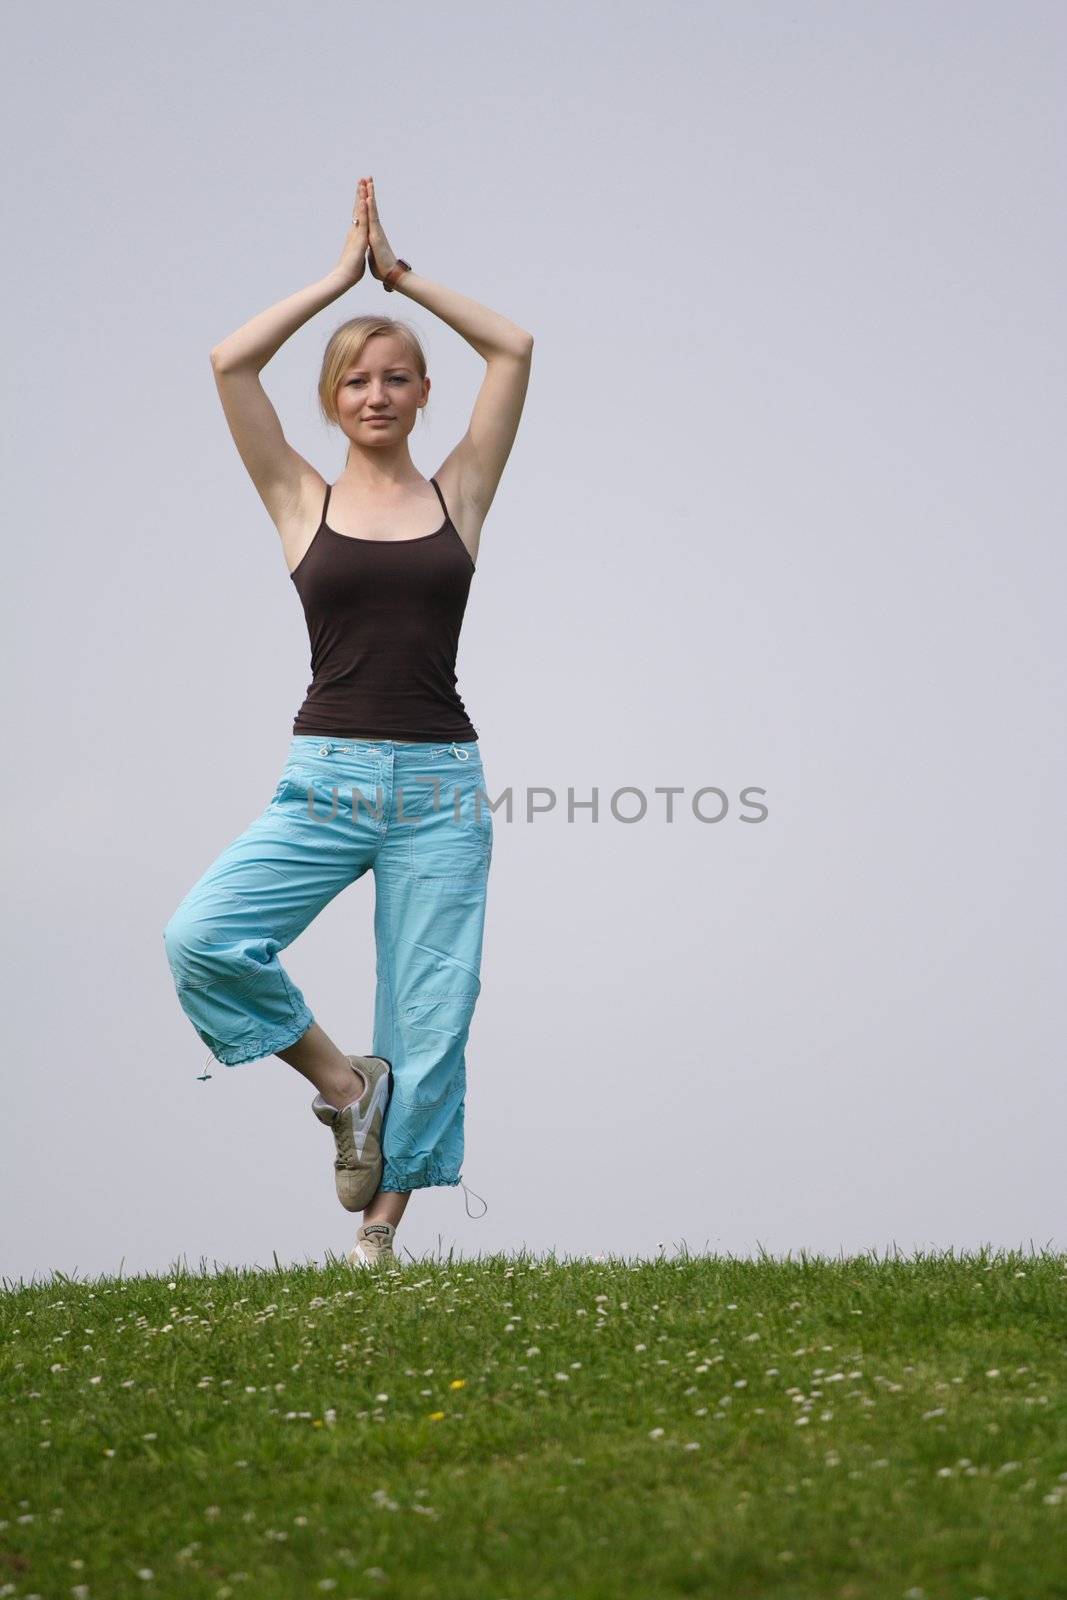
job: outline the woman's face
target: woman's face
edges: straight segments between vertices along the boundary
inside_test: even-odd
[[[368,339],[357,362],[344,373],[337,392],[337,409],[344,431],[351,440],[362,447],[372,449],[396,444],[408,436],[415,424],[420,407],[428,397],[431,380],[419,378],[404,343],[395,335],[377,334]]]

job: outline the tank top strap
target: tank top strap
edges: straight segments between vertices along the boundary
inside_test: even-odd
[[[320,526],[326,522],[327,512],[332,486],[333,485],[327,484],[322,511],[321,515]]]
[[[438,498],[441,504],[445,516],[448,521],[451,521],[447,506],[440,488],[437,482],[436,478],[431,478],[431,482],[436,490]]]

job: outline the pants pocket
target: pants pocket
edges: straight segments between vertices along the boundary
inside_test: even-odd
[[[384,796],[380,794],[377,781],[338,781],[333,775],[287,768],[280,778],[267,809],[267,814],[284,826],[329,849],[342,849],[353,844],[356,832],[376,827],[384,813]],[[362,798],[353,795],[354,788]]]
[[[460,785],[457,818],[455,793],[449,785],[442,783],[439,803],[435,807],[432,787],[411,797],[404,791],[404,821],[410,821],[408,852],[409,871],[414,879],[431,886],[459,882],[466,885],[485,877],[488,871],[492,850],[492,814],[484,803],[478,806],[474,785]]]

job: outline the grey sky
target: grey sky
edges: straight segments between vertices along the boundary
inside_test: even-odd
[[[525,419],[484,531],[459,657],[459,689],[479,734],[490,793],[513,789],[513,822],[497,813],[481,992],[470,1041],[464,1182],[490,1206],[437,1189],[414,1194],[398,1234],[400,1248],[654,1255],[660,1244],[741,1254],[1064,1244],[1064,363],[1064,9],[1024,4],[406,6],[21,8],[5,17],[7,474],[7,1057],[0,1267],[7,1274],[160,1270],[176,1259],[266,1264],[347,1249],[356,1227],[334,1200],[331,1139],[311,1114],[312,1087],[276,1057],[198,1078],[208,1054],[177,1004],[162,944],[163,924],[196,877],[270,799],[310,675],[305,625],[276,534],[228,436],[208,349],[257,311],[325,274],[338,257],[359,175],[373,172],[389,242],[422,273],[503,312],[537,337]],[[434,390],[411,455],[429,477],[464,431],[484,364],[453,330],[368,277],[296,334],[263,372],[290,441],[333,481],[345,444],[316,417],[315,382],[326,337],[348,315],[381,308],[408,320],[425,340]],[[371,875],[334,901],[282,958],[322,1024],[347,1051],[369,1050],[374,978]],[[688,802],[705,785],[731,797],[724,821],[701,824]],[[629,785],[650,797],[643,821],[615,821],[609,796]],[[526,822],[521,800],[535,786],[556,791],[556,811]],[[740,821],[745,787],[764,789],[765,823]],[[602,805],[566,821],[567,788]],[[670,825],[655,788],[684,789]]]

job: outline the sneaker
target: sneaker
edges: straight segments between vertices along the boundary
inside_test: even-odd
[[[339,1110],[317,1093],[312,1104],[314,1115],[333,1130],[337,1152],[334,1164],[336,1192],[342,1206],[349,1211],[359,1211],[367,1206],[380,1185],[383,1168],[381,1145],[382,1122],[391,1090],[391,1063],[380,1057],[351,1055],[348,1059],[367,1081],[360,1099]]]
[[[400,1267],[393,1248],[396,1230],[395,1226],[383,1221],[363,1225],[358,1230],[355,1243],[346,1258],[350,1266],[357,1268]]]

